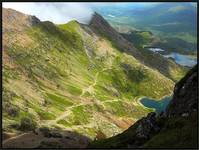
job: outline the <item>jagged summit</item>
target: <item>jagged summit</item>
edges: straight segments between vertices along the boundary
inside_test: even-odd
[[[121,51],[130,52],[136,57],[140,55],[141,55],[138,50],[134,47],[133,43],[131,43],[125,39],[124,39],[122,35],[121,35],[105,20],[101,15],[96,12],[95,12],[89,24],[90,28],[94,30],[93,31],[101,35],[102,36],[104,36],[109,39],[113,42],[114,42],[116,47],[118,47]]]
[[[90,21],[89,25],[95,27],[101,27],[99,26],[104,27],[104,29],[107,29],[114,30],[109,24],[101,15],[96,12],[93,14],[91,21],[90,19]]]
[[[96,12],[93,15],[93,16],[89,24],[90,27],[92,28],[97,32],[101,33],[101,34],[110,37],[108,38],[112,38],[116,41],[122,40],[120,41],[123,41],[119,44],[123,44],[121,43],[124,42],[128,43],[128,41],[124,41],[126,40],[112,27],[111,26],[101,15]]]

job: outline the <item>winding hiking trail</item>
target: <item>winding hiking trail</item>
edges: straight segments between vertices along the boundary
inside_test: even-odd
[[[105,71],[108,70],[112,69],[111,66],[110,68],[106,68],[102,69],[102,71],[97,72],[94,77],[94,81],[93,84],[91,84],[88,88],[84,88],[83,87],[82,92],[80,96],[81,97],[87,92],[89,92],[92,96],[94,92],[94,86],[96,85],[99,74],[100,73]]]
[[[87,105],[94,104],[94,102],[90,102],[88,103],[80,104],[72,106],[67,107],[67,110],[65,111],[59,116],[54,120],[46,120],[41,122],[41,125],[49,125],[47,126],[56,125],[54,124],[61,126],[63,126],[56,123],[58,122],[58,121],[63,119],[65,118],[72,113],[72,109],[76,107]],[[102,71],[97,72],[94,77],[94,81],[89,87],[82,89],[82,94],[81,92],[80,98],[82,98],[85,93],[88,92],[94,96],[94,87],[97,83],[97,81],[99,74],[100,73],[113,68],[111,68],[110,66],[110,68],[106,68],[102,69]],[[98,103],[98,104],[102,104],[102,102],[100,102],[97,100],[94,101]],[[119,101],[117,100],[113,99],[115,100],[107,100],[110,101]],[[105,100],[104,102],[106,102]]]
[[[93,104],[91,101],[90,103],[82,104],[75,105],[73,106],[67,107],[67,110],[64,112],[54,120],[46,120],[42,122],[41,121],[41,125],[50,125],[48,126],[53,125],[57,124],[58,121],[63,119],[69,115],[71,115],[69,114],[73,112],[71,111],[73,108],[86,105]]]
[[[111,65],[109,68],[105,68],[100,71],[99,71],[95,74],[93,79],[93,83],[91,84],[87,87],[82,89],[82,92],[79,97],[82,98],[83,98],[84,94],[87,92],[93,96],[95,98],[94,101],[86,102],[79,104],[75,104],[77,105],[70,106],[66,108],[67,110],[65,111],[56,118],[57,119],[51,120],[45,120],[40,123],[41,125],[45,125],[49,126],[56,125],[62,128],[65,128],[66,130],[67,128],[67,127],[61,124],[58,124],[58,121],[63,120],[72,113],[72,109],[76,107],[88,105],[98,104],[99,105],[103,105],[104,107],[104,103],[108,102],[121,101],[118,99],[112,99],[104,101],[101,101],[96,98],[94,94],[94,87],[96,86],[99,74],[107,70],[113,69]],[[93,122],[90,123],[84,126],[88,126],[91,127],[93,124]],[[77,125],[73,125],[73,129],[80,127]],[[67,129],[70,129],[71,129],[71,127],[69,128]]]

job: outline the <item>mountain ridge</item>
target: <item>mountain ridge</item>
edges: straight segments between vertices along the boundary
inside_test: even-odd
[[[125,39],[122,35],[109,25],[107,21],[100,16],[99,14],[95,13],[92,18],[90,24],[91,28],[93,28],[95,33],[95,31],[99,33],[103,36],[108,37],[112,41],[113,39],[113,46],[119,47],[120,50],[125,52],[128,54],[132,55],[142,63],[147,66],[156,69],[167,77],[168,77],[174,81],[176,81],[179,79],[178,76],[183,76],[183,73],[184,75],[186,69],[182,67],[181,67],[173,61],[169,60],[158,54],[154,53],[148,51],[143,49],[139,49],[135,48],[132,42],[128,40]],[[181,75],[178,75],[173,72],[170,72],[169,69],[170,65],[171,66],[177,70],[176,72],[180,72]]]
[[[89,28],[89,26],[80,24],[76,21],[72,21],[66,24],[56,25],[48,21],[42,22],[23,28],[20,33],[12,30],[7,24],[14,25],[12,22],[4,22],[3,28],[8,27],[9,31],[4,32],[3,37],[3,113],[3,127],[4,133],[10,132],[23,135],[24,132],[31,132],[37,138],[37,130],[45,130],[57,138],[57,134],[51,133],[51,131],[61,132],[63,130],[71,130],[87,136],[92,139],[100,135],[103,137],[109,137],[116,133],[120,133],[127,128],[139,118],[145,115],[152,110],[144,108],[138,101],[140,96],[146,96],[154,98],[158,100],[166,95],[171,94],[174,82],[156,70],[144,65],[132,55],[123,52],[114,46],[111,41],[95,33],[95,29]],[[11,139],[6,142],[14,143],[19,140],[19,145],[13,145],[20,147],[20,135],[18,139]],[[30,147],[38,147],[38,143]],[[6,16],[5,9],[2,16]],[[12,13],[8,17],[12,17]],[[26,143],[27,141],[21,141]]]

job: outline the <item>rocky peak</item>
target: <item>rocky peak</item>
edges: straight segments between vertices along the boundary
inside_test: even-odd
[[[102,16],[95,12],[92,17],[91,22],[90,20],[89,26],[95,30],[93,31],[97,31],[104,35],[108,36],[109,37],[114,37],[118,39],[121,38],[120,36],[115,29],[110,26],[109,24]]]
[[[130,53],[135,57],[137,58],[141,56],[140,52],[134,47],[133,43],[132,43],[127,40],[119,33],[112,27],[111,26],[101,15],[95,12],[89,24],[89,27],[96,33],[102,35],[100,36],[105,36],[105,37],[110,39],[115,45],[119,50],[124,51]]]
[[[98,26],[100,25],[103,26],[111,28],[111,27],[108,23],[102,16],[95,12],[93,15],[91,20],[89,24],[92,26],[92,25],[95,26],[95,25]]]

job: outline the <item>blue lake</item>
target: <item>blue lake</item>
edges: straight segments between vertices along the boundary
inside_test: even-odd
[[[162,113],[160,112],[165,111],[166,108],[170,101],[171,101],[172,97],[173,96],[169,96],[165,97],[161,100],[159,101],[152,99],[146,97],[141,99],[140,101],[142,104],[143,105],[146,107],[156,109],[154,110],[158,113]]]
[[[169,58],[170,57],[174,59],[176,63],[181,64],[179,65],[191,67],[195,65],[197,63],[197,59],[195,58],[189,57],[191,56],[184,55],[177,53],[174,52],[168,55],[162,55],[165,57]]]
[[[197,58],[194,58],[187,55],[183,55],[175,52],[172,52],[172,53],[164,55],[165,54],[160,54],[167,58],[173,58],[175,62],[183,66],[193,67],[197,62]],[[163,49],[154,47],[155,48],[148,48],[148,50],[152,51],[157,53],[165,51]]]

